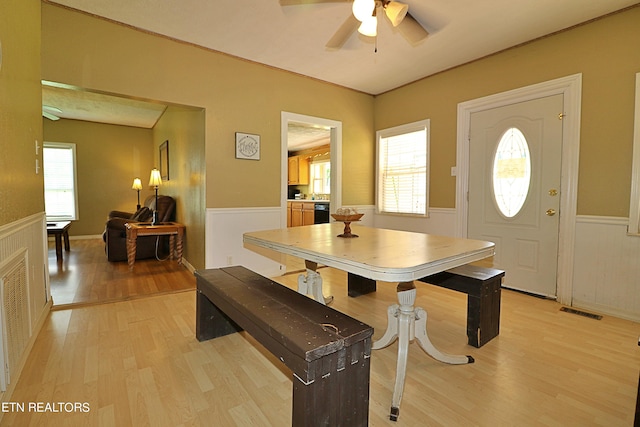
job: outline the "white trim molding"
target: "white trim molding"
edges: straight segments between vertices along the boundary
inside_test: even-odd
[[[581,73],[461,103],[458,105],[457,124],[457,156],[456,211],[455,236],[467,237],[469,162],[469,130],[472,113],[558,94],[564,95],[561,197],[559,236],[557,287],[557,298],[560,303],[571,305],[576,212],[577,206],[577,190],[580,135],[582,77]]]
[[[338,207],[342,206],[342,122],[323,118],[282,111],[281,114],[281,169],[281,209],[282,227],[286,227],[288,186],[288,149],[287,145],[288,141],[288,122],[304,123],[312,125],[321,125],[330,128],[330,146],[331,180],[330,186],[331,192],[331,209],[334,210]]]
[[[640,73],[636,73],[635,98],[634,127],[633,141],[632,174],[629,217],[628,228],[628,233],[632,235],[640,235]]]

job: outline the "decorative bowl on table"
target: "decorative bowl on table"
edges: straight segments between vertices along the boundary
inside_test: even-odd
[[[355,209],[349,208],[341,208],[336,211],[336,213],[330,215],[337,221],[343,222],[345,225],[343,233],[336,237],[350,238],[359,237],[355,234],[351,234],[350,222],[359,221],[364,214],[362,213],[358,213]]]
[[[362,212],[358,214],[345,215],[331,214],[331,215],[336,221],[343,222],[350,222],[359,221],[362,216],[364,215]]]

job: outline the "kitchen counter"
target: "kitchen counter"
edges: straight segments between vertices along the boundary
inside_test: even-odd
[[[321,200],[303,199],[289,199],[286,201],[290,202],[294,202],[313,203],[325,203],[329,204],[330,202],[330,200]]]

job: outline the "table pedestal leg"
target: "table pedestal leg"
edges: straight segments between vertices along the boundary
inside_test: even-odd
[[[434,347],[428,337],[426,327],[427,314],[424,309],[414,306],[416,295],[416,289],[412,281],[398,284],[397,291],[399,304],[390,305],[387,311],[388,325],[383,336],[372,344],[372,349],[377,350],[386,347],[398,339],[398,353],[396,377],[390,415],[391,421],[397,421],[399,414],[399,409],[403,391],[406,373],[408,350],[409,343],[415,339],[423,350],[435,359],[445,363],[454,364],[464,364],[473,363],[474,359],[470,356],[458,355],[451,355],[440,351]]]
[[[312,295],[315,300],[325,305],[330,304],[333,300],[333,296],[324,297],[322,290],[322,278],[317,271],[317,263],[308,261],[305,261],[306,271],[306,277],[303,273],[298,276],[298,292],[305,295]]]

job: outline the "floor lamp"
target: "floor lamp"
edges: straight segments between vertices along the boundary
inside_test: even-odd
[[[160,172],[158,169],[154,168],[151,172],[149,183],[149,187],[150,186],[155,188],[155,204],[153,212],[153,216],[152,225],[158,225],[158,213],[157,209],[158,199],[158,188],[162,183]]]
[[[132,189],[137,191],[137,210],[140,210],[141,207],[140,202],[140,191],[142,188],[142,184],[140,178],[135,178],[132,185]]]

